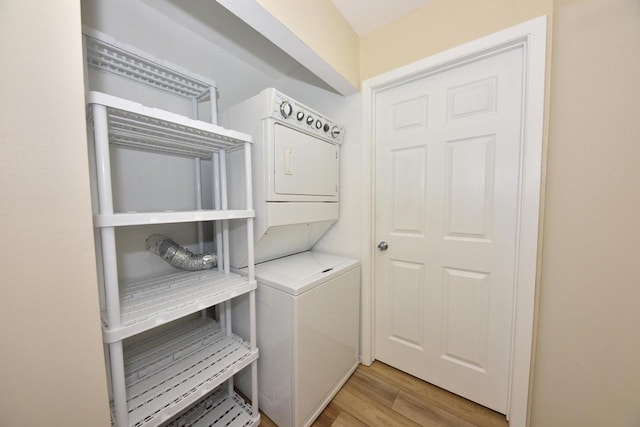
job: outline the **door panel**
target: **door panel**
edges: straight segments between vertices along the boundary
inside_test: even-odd
[[[395,233],[403,233],[419,235],[424,235],[425,225],[423,214],[426,203],[425,185],[426,173],[426,148],[422,146],[390,150],[392,166],[391,177],[391,208],[393,209],[392,218],[393,229]]]
[[[443,281],[444,294],[443,303],[443,357],[454,363],[486,373],[488,349],[490,291],[490,277],[488,273],[461,270],[445,267]]]
[[[501,412],[506,412],[510,357],[518,194],[521,158],[522,48],[514,48],[424,77],[377,93],[375,101],[376,201],[376,241],[387,241],[389,249],[376,254],[375,356],[379,359],[423,379]]]
[[[446,142],[445,165],[445,236],[489,239],[493,220],[493,198],[494,190],[493,179],[495,152],[495,135],[488,135]]]
[[[497,77],[491,77],[486,79],[474,82],[468,83],[448,89],[447,94],[447,103],[448,119],[451,120],[467,118],[471,116],[486,113],[496,113],[497,83]]]
[[[390,283],[391,287],[389,295],[392,299],[391,322],[391,339],[408,346],[421,350],[424,344],[423,317],[425,307],[424,306],[423,287],[419,285],[424,281],[425,270],[423,264],[391,260],[391,273],[392,279]]]
[[[393,130],[396,131],[406,128],[416,127],[417,128],[423,128],[427,125],[426,121],[427,117],[428,97],[424,95],[419,97],[403,101],[396,104],[392,107],[393,121]]]

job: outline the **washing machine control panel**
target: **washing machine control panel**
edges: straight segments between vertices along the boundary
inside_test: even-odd
[[[271,102],[271,113],[272,117],[284,121],[290,126],[302,129],[308,132],[333,142],[342,143],[344,131],[344,126],[338,124],[325,116],[318,113],[312,109],[274,90]]]

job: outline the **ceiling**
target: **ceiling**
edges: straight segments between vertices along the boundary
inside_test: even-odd
[[[434,0],[331,0],[359,36],[365,35],[384,26],[401,17],[406,15],[419,8],[429,3]]]

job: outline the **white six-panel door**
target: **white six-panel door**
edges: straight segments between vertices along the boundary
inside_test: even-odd
[[[521,163],[523,78],[523,47],[519,46],[443,70],[377,93],[374,106],[375,174],[375,242],[387,242],[388,250],[376,250],[375,358],[502,413],[506,413],[512,336],[519,186]]]

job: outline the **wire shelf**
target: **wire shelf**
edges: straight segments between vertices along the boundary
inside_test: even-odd
[[[252,410],[235,392],[231,397],[224,389],[219,389],[204,398],[187,411],[165,426],[168,427],[245,427],[256,426],[260,424],[260,414],[252,414]]]
[[[243,147],[245,142],[252,142],[251,136],[235,131],[159,109],[148,107],[138,103],[99,92],[91,91],[87,96],[89,106],[102,105],[107,108],[109,143],[132,149],[182,156],[208,158],[214,153],[224,149],[230,151]],[[89,114],[93,114],[92,107]]]
[[[120,292],[121,326],[117,328],[109,327],[106,312],[103,312],[103,329],[104,341],[108,343],[115,342],[177,319],[256,289],[256,281],[250,281],[245,277],[231,273],[222,273],[215,270],[190,272],[180,272],[159,276],[152,276],[122,283]]]
[[[125,351],[125,371],[127,386],[127,405],[129,417],[129,425],[133,427],[148,427],[160,425],[172,417],[200,400],[203,395],[210,392],[258,358],[258,350],[250,348],[249,344],[236,335],[227,336],[219,330],[217,323],[206,319],[198,319],[185,325],[179,326],[174,330],[131,347]],[[186,337],[182,332],[188,331]]]
[[[100,214],[94,215],[94,227],[111,227],[160,224],[220,220],[255,218],[255,211],[251,210],[197,210],[195,211],[178,211],[156,212],[134,212],[107,214]]]
[[[170,93],[185,98],[201,100],[210,96],[210,88],[216,86],[215,82],[182,69],[178,66],[159,59],[141,50],[117,41],[113,38],[97,31],[85,28],[85,46],[88,65],[96,69],[117,75]]]

